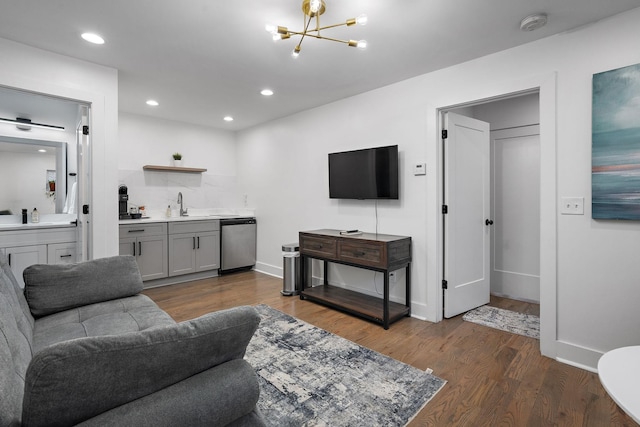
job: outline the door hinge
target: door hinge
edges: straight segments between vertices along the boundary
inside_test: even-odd
[[[442,214],[448,214],[448,205],[442,205]]]
[[[89,135],[89,126],[87,125],[83,125],[82,131],[83,133],[83,135]]]
[[[442,289],[448,289],[448,284],[447,280],[443,279],[442,282]]]
[[[442,134],[442,139],[447,139],[448,137],[448,131],[446,130],[442,130],[441,136]]]
[[[86,204],[82,206],[82,213],[85,214],[89,214],[89,206],[90,205]]]

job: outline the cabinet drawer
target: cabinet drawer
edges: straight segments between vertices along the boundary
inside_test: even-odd
[[[203,232],[220,231],[220,220],[186,220],[188,221],[169,222],[168,234],[197,233]]]
[[[339,249],[339,259],[346,262],[351,262],[363,265],[385,268],[386,266],[386,262],[385,245],[380,243],[372,242],[354,241],[344,240],[340,242]]]
[[[337,253],[336,238],[327,238],[303,235],[301,233],[300,238],[300,250],[306,254],[316,257],[331,259],[336,259]]]
[[[167,223],[141,223],[139,224],[135,224],[119,225],[119,235],[120,239],[131,237],[147,236],[167,234]]]

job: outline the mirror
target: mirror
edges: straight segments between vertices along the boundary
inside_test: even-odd
[[[64,213],[65,204],[67,193],[67,165],[67,146],[66,142],[39,140],[0,136],[0,168],[3,184],[0,193],[0,212],[12,215],[19,215],[24,207],[30,212],[35,206],[41,214],[59,214]]]
[[[82,116],[81,111],[83,105],[73,100],[54,97],[13,88],[0,86],[0,148],[0,212],[11,212],[12,216],[0,215],[0,224],[20,222],[21,210],[26,209],[30,212],[36,207],[41,215],[54,215],[47,220],[55,222],[59,219],[68,223],[65,206],[67,195],[74,194],[72,208],[76,207],[75,190],[77,166],[77,137],[76,130]],[[32,120],[34,125],[21,125],[14,123],[18,120]],[[69,213],[77,214],[76,210]]]

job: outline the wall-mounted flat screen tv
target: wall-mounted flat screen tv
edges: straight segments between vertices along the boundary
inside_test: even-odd
[[[328,154],[329,176],[329,190],[330,198],[339,199],[399,199],[398,180],[398,145],[379,147]]]

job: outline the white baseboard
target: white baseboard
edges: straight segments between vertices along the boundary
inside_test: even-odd
[[[255,270],[262,273],[276,277],[281,278],[283,277],[283,270],[282,266],[276,266],[260,262],[256,262],[254,269]]]
[[[597,373],[597,364],[600,358],[605,353],[577,345],[560,341],[556,341],[556,360],[560,362],[592,372]]]

